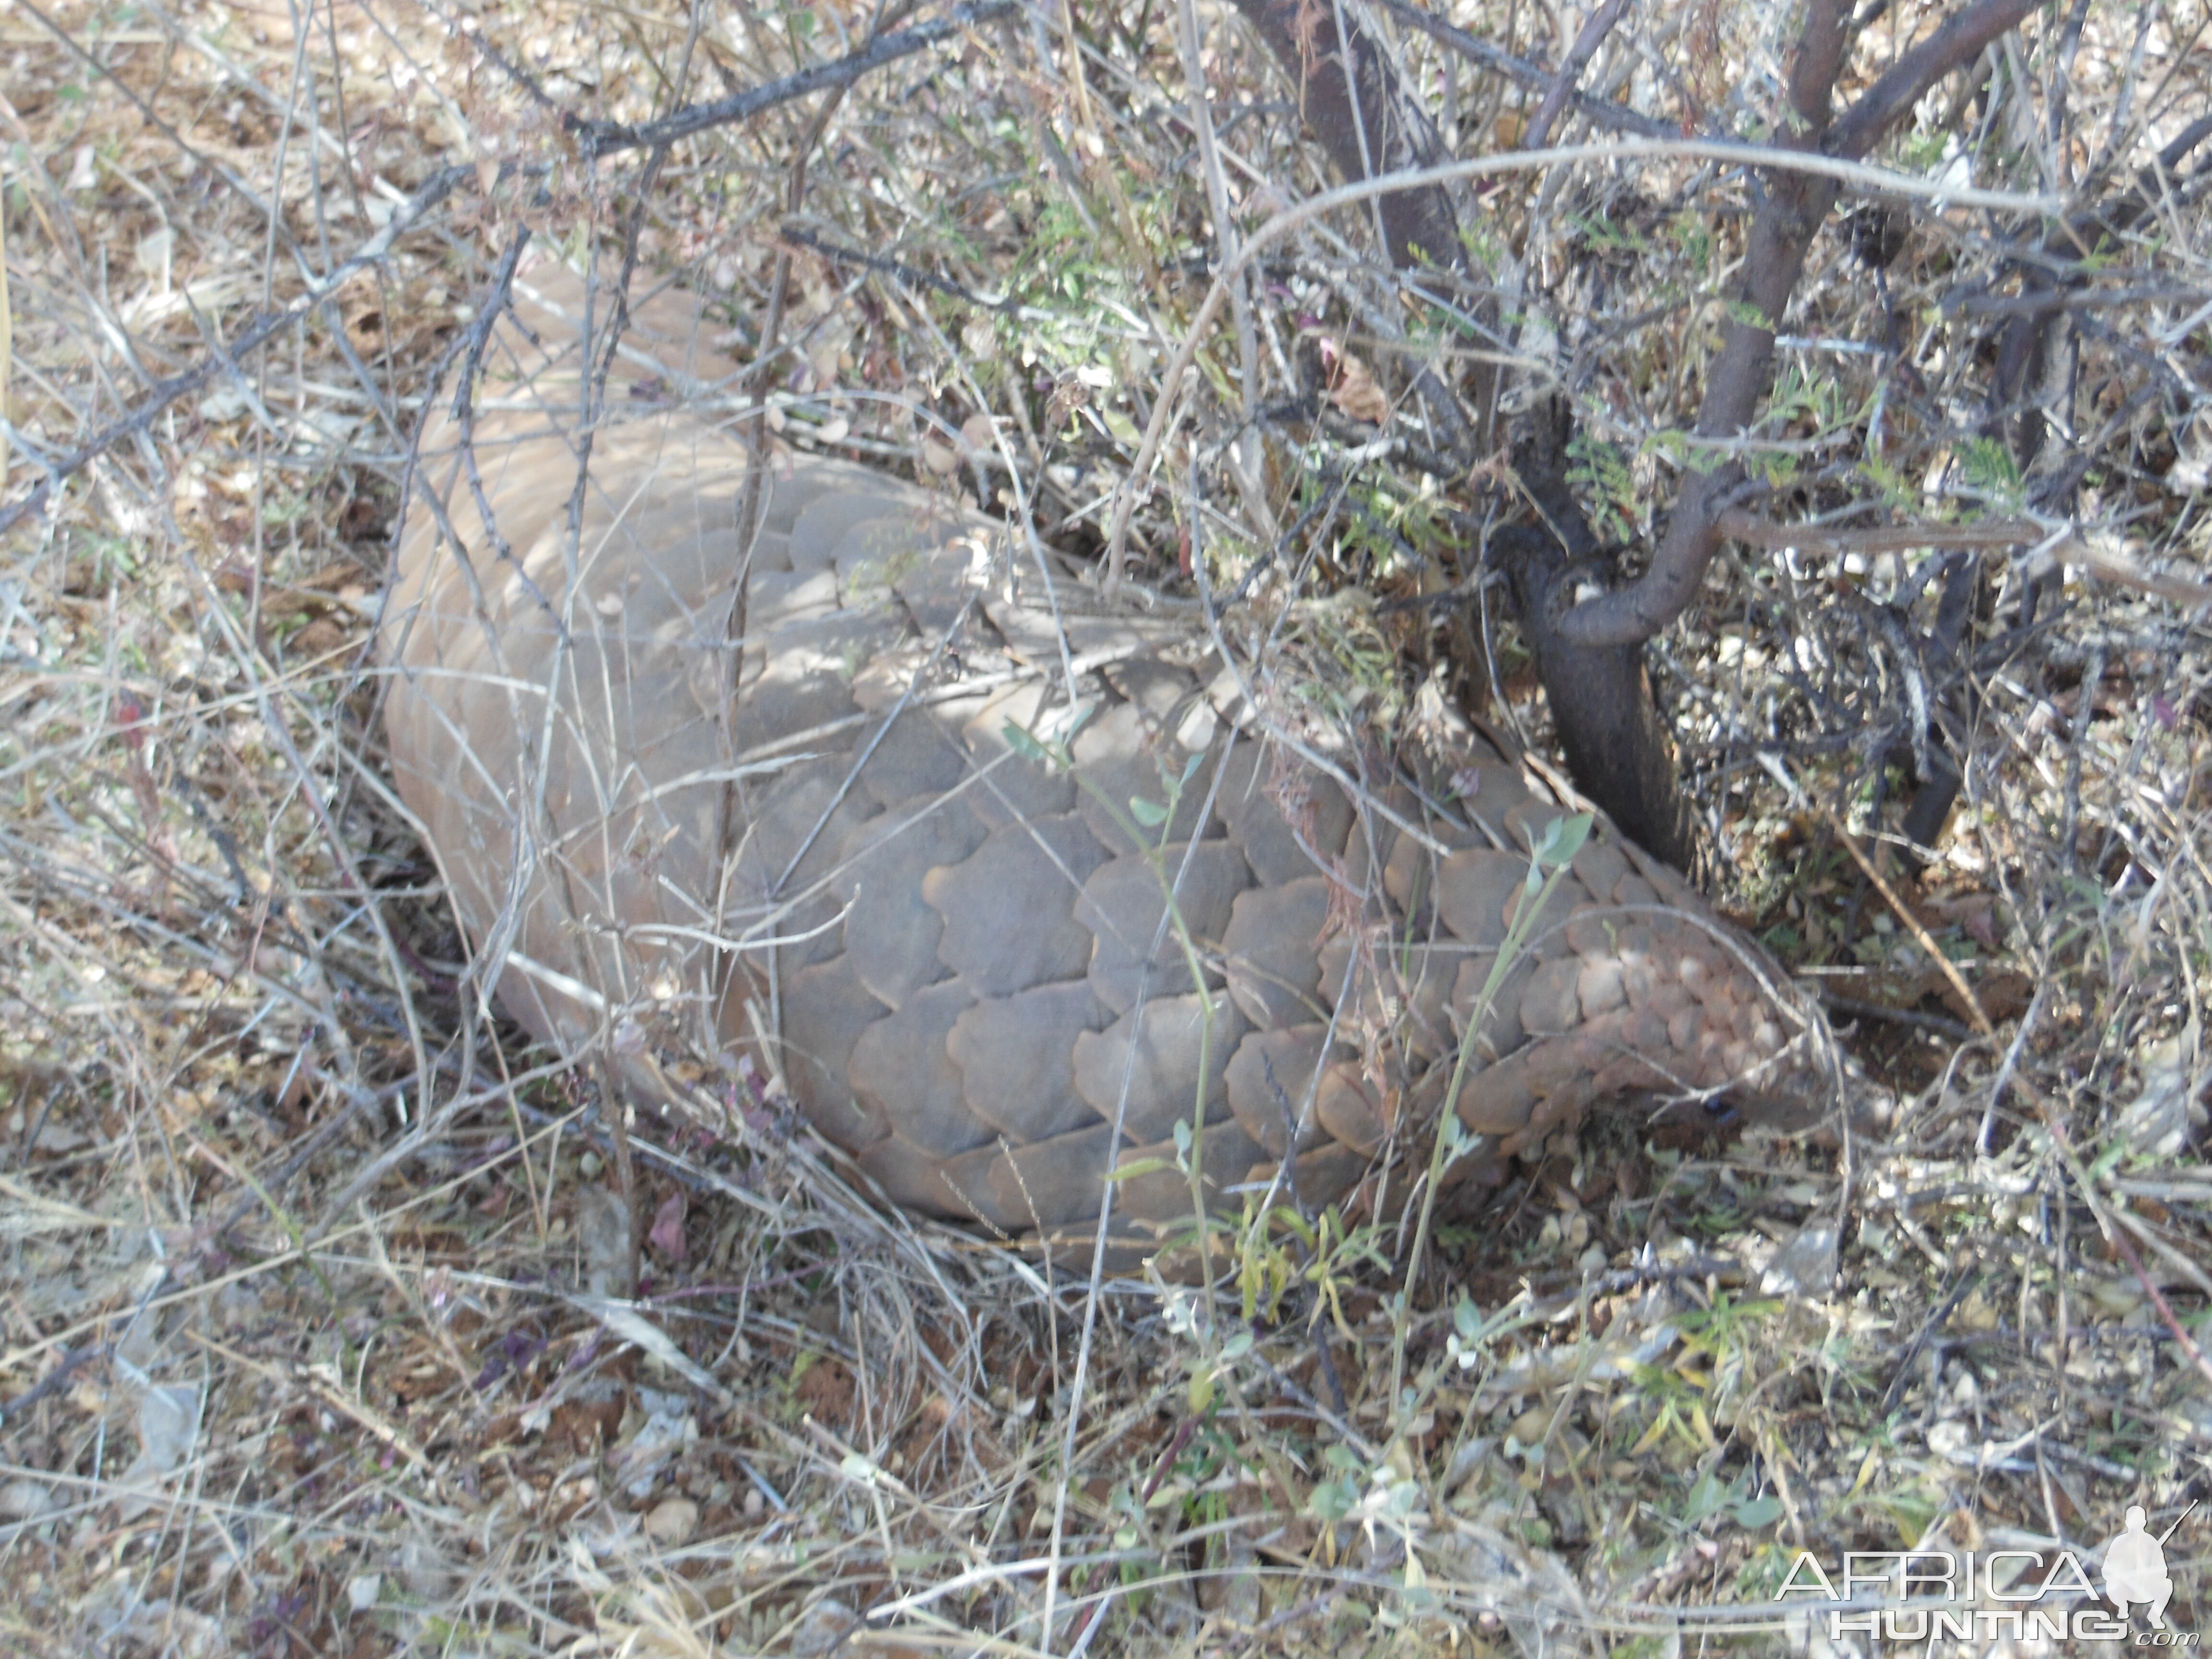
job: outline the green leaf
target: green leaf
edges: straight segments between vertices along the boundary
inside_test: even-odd
[[[1692,1486],[1686,1498],[1684,1514],[1685,1520],[1693,1524],[1718,1511],[1725,1504],[1729,1495],[1729,1488],[1712,1472],[1708,1472]]]
[[[1741,1504],[1733,1512],[1734,1518],[1739,1526],[1747,1530],[1753,1530],[1770,1524],[1784,1514],[1784,1506],[1778,1497],[1771,1496]]]
[[[1172,1169],[1176,1166],[1170,1160],[1163,1158],[1152,1158],[1134,1160],[1117,1166],[1108,1177],[1110,1181],[1120,1182]]]
[[[1357,1487],[1349,1480],[1318,1482],[1310,1495],[1308,1507],[1314,1517],[1324,1522],[1333,1522],[1344,1519],[1357,1504],[1358,1495]]]
[[[1472,1341],[1480,1334],[1482,1322],[1480,1310],[1470,1297],[1462,1292],[1454,1309],[1454,1326],[1459,1335],[1465,1340]]]
[[[1096,698],[1077,705],[1067,722],[1066,732],[1062,741],[1064,744],[1072,744],[1077,735],[1097,711],[1099,705]]]
[[[1131,813],[1139,823],[1148,828],[1155,828],[1167,821],[1168,809],[1164,805],[1140,796],[1132,796],[1129,801]]]
[[[1040,763],[1048,763],[1052,757],[1044,745],[1025,728],[1009,719],[1004,726],[1002,733],[1010,747],[1024,758]]]
[[[1536,863],[1546,869],[1556,869],[1569,864],[1586,843],[1594,824],[1594,815],[1585,813],[1554,819],[1549,823],[1533,853]]]
[[[2022,498],[2021,478],[2018,465],[2006,447],[1987,437],[1969,440],[1960,451],[1960,466],[1968,483],[2009,506],[2017,506]]]
[[[1702,476],[1711,473],[1729,458],[1724,452],[1679,429],[1668,428],[1652,433],[1643,443],[1642,449],[1665,456],[1674,462]]]
[[[1630,459],[1619,447],[1579,431],[1568,441],[1568,483],[1589,495],[1591,522],[1603,538],[1618,544],[1633,539],[1642,514]]]
[[[1194,1371],[1190,1379],[1188,1392],[1189,1406],[1193,1415],[1202,1417],[1208,1412],[1214,1398],[1215,1382],[1210,1370]]]

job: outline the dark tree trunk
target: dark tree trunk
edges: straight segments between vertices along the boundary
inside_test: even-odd
[[[1515,422],[1514,468],[1540,510],[1538,525],[1510,528],[1492,537],[1492,550],[1507,574],[1523,629],[1534,650],[1562,749],[1577,785],[1644,848],[1705,884],[1712,874],[1709,848],[1681,791],[1669,737],[1659,716],[1640,644],[1590,647],[1570,641],[1558,631],[1557,618],[1574,605],[1578,581],[1612,574],[1594,532],[1565,483],[1565,450],[1571,423],[1565,400],[1542,399]]]
[[[1344,179],[1356,180],[1447,160],[1437,128],[1423,108],[1407,95],[1387,52],[1363,23],[1358,6],[1346,3],[1341,11],[1298,0],[1235,0],[1237,9],[1261,35],[1292,82],[1306,126]],[[1441,185],[1430,185],[1381,197],[1378,214],[1390,258],[1401,270],[1425,262],[1455,270],[1464,262],[1457,219],[1449,195]],[[1345,21],[1340,40],[1335,19],[1340,14]],[[1346,50],[1354,72],[1346,75]]]

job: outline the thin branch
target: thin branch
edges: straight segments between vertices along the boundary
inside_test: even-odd
[[[1832,1012],[1849,1017],[1871,1019],[1930,1031],[1958,1042],[1970,1041],[1975,1034],[1970,1026],[1950,1018],[1848,997],[1823,988],[1819,991],[1823,1006]]]
[[[1390,263],[1401,270],[1425,260],[1447,267],[1462,257],[1457,216],[1442,180],[1419,173],[1446,157],[1441,136],[1421,104],[1405,92],[1382,46],[1350,11],[1342,15],[1338,27],[1323,29],[1300,0],[1234,0],[1237,9],[1266,44],[1295,87],[1304,121],[1346,181],[1418,175],[1374,197]]]
[[[968,0],[943,18],[879,37],[844,57],[713,102],[689,106],[638,127],[564,114],[562,129],[574,137],[588,161],[631,149],[665,146],[713,128],[746,120],[769,108],[830,88],[845,88],[875,69],[925,50],[972,27],[1016,11],[1018,0]]]
[[[160,381],[126,416],[98,432],[75,450],[46,466],[45,477],[21,499],[0,507],[0,535],[46,505],[56,487],[118,442],[143,432],[167,407],[224,374],[240,373],[238,361],[303,321],[346,282],[387,257],[395,243],[459,184],[477,176],[473,166],[453,166],[436,171],[356,252],[288,306],[251,324],[234,345],[220,349],[183,373]]]
[[[2039,0],[1984,0],[1951,15],[1908,52],[1836,122],[1822,148],[1830,155],[1852,159],[1863,158],[1943,77],[1969,61],[2038,8]]]
[[[1570,98],[1576,93],[1581,75],[1627,8],[1628,0],[1606,0],[1589,14],[1523,137],[1522,146],[1530,149],[1539,148],[1547,142],[1555,122]]]
[[[1764,549],[1873,554],[1943,548],[1997,548],[2038,543],[2051,533],[2051,527],[2025,520],[1991,520],[1964,525],[1911,524],[1856,527],[1785,523],[1736,508],[1722,513],[1716,526],[1725,538]]]
[[[2194,607],[2212,603],[2212,586],[2166,572],[2144,569],[2112,544],[2118,539],[2108,532],[2091,540],[2079,526],[2043,524],[2033,520],[1999,520],[1966,525],[1907,525],[1851,528],[1784,523],[1733,509],[1718,515],[1716,529],[1725,538],[1769,550],[1793,549],[1816,552],[1875,554],[1927,549],[1983,549],[2029,546],[2057,561],[2079,565],[2100,579]]]
[[[2046,447],[2051,426],[2039,407],[2020,408],[2026,389],[2041,380],[2053,330],[2064,313],[2162,295],[2146,289],[2099,292],[2084,289],[2090,277],[2082,256],[2125,235],[2139,218],[2167,208],[2203,187],[2209,175],[2202,171],[2185,182],[2174,177],[2191,151],[2212,133],[2212,116],[2192,123],[2141,171],[2130,188],[2048,226],[2037,246],[2008,261],[2020,270],[2022,293],[2007,299],[1979,295],[1944,302],[1946,313],[1995,312],[2010,318],[2001,331],[1982,434],[2011,447],[2024,471],[2035,469]],[[1928,751],[1936,772],[1923,775],[1900,828],[1914,845],[1931,845],[1964,783],[1963,769],[1940,741]],[[1980,562],[1969,556],[1956,562],[1946,580],[1932,646],[1946,660],[1954,654],[1968,620]],[[2087,456],[2103,452],[2103,436],[2087,447],[2076,446],[2066,466],[2043,480],[2051,501],[2070,495]],[[2019,600],[2022,619],[2032,619],[2045,582],[2038,579],[2021,585]],[[2114,422],[2131,420],[2135,398],[2112,416]],[[2099,574],[2126,582],[2135,572],[2118,573],[2108,567]],[[2136,396],[2157,395],[2154,378]],[[2183,603],[2198,602],[2170,592]]]
[[[1021,305],[1010,295],[994,296],[975,291],[944,277],[887,256],[872,254],[828,240],[787,218],[778,227],[777,234],[783,240],[807,248],[833,263],[888,276],[909,286],[934,291],[981,309],[1031,320],[1050,319],[1056,314]]]
[[[1540,63],[1515,55],[1445,21],[1407,0],[1379,0],[1382,6],[1394,16],[1483,68],[1533,89],[1553,86],[1556,72]],[[1571,94],[1576,112],[1601,129],[1662,139],[1679,134],[1678,126],[1578,91]]]
[[[760,326],[754,357],[744,377],[744,393],[750,408],[741,424],[742,441],[747,452],[747,471],[736,520],[739,568],[733,573],[731,608],[726,618],[724,646],[726,653],[720,730],[730,772],[717,799],[716,843],[725,880],[735,868],[742,817],[736,783],[734,712],[738,708],[749,617],[750,578],[771,465],[768,425],[768,389],[781,350],[780,339],[791,275],[792,257],[788,247],[778,247],[773,266],[765,313]],[[824,99],[799,145],[787,179],[785,211],[795,215],[804,204],[809,162],[844,99],[846,88],[839,85]],[[708,1006],[720,1006],[729,986],[719,983]],[[738,972],[737,957],[732,952],[723,967],[729,975]]]
[[[1984,1036],[1994,1036],[1995,1028],[1980,1001],[1955,963],[1943,952],[1914,911],[1907,906],[1875,864],[1867,855],[1838,817],[1824,803],[1818,803],[1818,808],[1848,854],[1937,968],[1969,1014],[1973,1028]]]
[[[2212,290],[2167,285],[2067,292],[2044,289],[2015,295],[1945,295],[1938,304],[1946,315],[2043,316],[2067,310],[2094,310],[2161,303],[2194,307],[2212,300]]]

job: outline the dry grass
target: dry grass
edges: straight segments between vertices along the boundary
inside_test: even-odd
[[[773,1127],[741,1145],[673,1132],[647,1151],[647,1279],[634,1304],[611,1308],[612,1219],[590,1089],[488,1024],[458,966],[465,952],[380,775],[366,654],[412,430],[514,237],[723,295],[744,348],[789,218],[779,441],[950,471],[953,434],[994,416],[1012,469],[985,479],[1050,534],[1093,542],[1218,252],[1174,7],[1083,8],[1081,47],[1024,13],[857,84],[817,131],[818,101],[789,104],[676,147],[640,207],[633,155],[586,167],[550,109],[635,121],[836,55],[872,14],[833,2],[787,10],[0,3],[13,501],[42,468],[249,331],[258,315],[296,305],[309,313],[173,400],[69,480],[0,568],[0,1644],[26,1654],[1771,1650],[1754,1628],[1797,1549],[2064,1542],[2086,1552],[2141,1502],[2156,1527],[2206,1487],[2212,1372],[2183,1335],[2208,1330],[2202,977],[2212,963],[2204,635],[2179,605],[2072,567],[2027,638],[1993,603],[1976,634],[1967,794],[1939,855],[1892,908],[1835,841],[1881,829],[1917,692],[1875,611],[1930,613],[1902,556],[1728,556],[1653,659],[1703,810],[1733,866],[1729,899],[1794,964],[1918,1022],[1867,1019],[1849,1037],[1907,1096],[1890,1145],[1790,1139],[1601,1121],[1445,1231],[1413,1305],[1394,1312],[1396,1264],[1345,1256],[1291,1278],[1241,1338],[1201,1349],[1186,1307],[1136,1287],[1085,1287],[944,1231],[886,1220],[819,1174]],[[1431,668],[1540,739],[1541,713],[1510,623],[1424,597],[1478,585],[1479,489],[1428,471],[1407,363],[1466,343],[1365,252],[1373,227],[1350,215],[1291,236],[1205,349],[1195,453],[1175,451],[1138,523],[1146,582],[1174,582],[1179,528],[1226,587],[1294,526],[1273,577],[1296,565],[1319,605],[1307,634],[1334,692],[1377,716]],[[1525,279],[1565,338],[1592,501],[1647,529],[1671,460],[1644,439],[1692,409],[1747,182],[1692,161],[1604,164],[1507,180],[1483,198],[1500,282]],[[2011,510],[2031,481],[1974,445],[1990,324],[1956,302],[1995,277],[2007,232],[1990,215],[1923,211],[1879,290],[1841,232],[1823,238],[1791,323],[1807,340],[1879,344],[1901,330],[1911,368],[1865,350],[1808,348],[1790,357],[1788,415],[1767,430],[1780,499],[1816,511],[1886,490],[1902,512]],[[2079,310],[2078,509],[2136,569],[2202,577],[2212,449],[2203,194],[2173,199],[2109,252]],[[2041,33],[2006,62],[1997,95],[1924,118],[1889,160],[1923,172],[1942,161],[1945,116],[1988,154],[1978,182],[2062,189],[2110,142],[2124,177],[2209,105],[2202,9],[2091,5],[2055,125]],[[1587,83],[1677,116],[1686,100],[1730,131],[1772,100],[1781,13],[1714,4],[1653,22],[1650,52],[1601,52]],[[1287,88],[1224,11],[1191,13],[1224,156],[1214,181],[1245,228],[1328,183],[1291,128]],[[1408,43],[1463,155],[1510,142],[1519,94]],[[447,166],[467,170],[387,255],[326,296],[312,287]],[[2192,1522],[2171,1545],[2178,1624],[2203,1618],[2203,1539]],[[1402,1323],[1419,1391],[1391,1439],[1390,1352]],[[1486,1],[1454,15],[1529,51],[1527,17]],[[1923,9],[1894,7],[1877,28],[1909,40]],[[795,158],[808,157],[803,206],[781,212]]]

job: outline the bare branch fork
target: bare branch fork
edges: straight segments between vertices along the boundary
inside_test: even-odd
[[[1233,258],[1222,263],[1161,377],[1153,408],[1127,474],[1116,493],[1109,524],[1101,585],[1110,593],[1117,587],[1126,564],[1129,528],[1139,501],[1146,496],[1169,429],[1181,417],[1186,378],[1234,285],[1253,262],[1308,222],[1350,206],[1466,179],[1538,171],[1595,160],[1692,157],[1767,168],[1789,177],[1923,199],[1940,197],[1964,205],[1968,197],[1996,211],[2041,216],[2062,210],[2061,198],[1957,187],[1808,149],[1779,149],[1723,140],[1624,137],[1598,143],[1499,154],[1367,177],[1307,198],[1270,217],[1247,237]],[[1577,781],[1627,833],[1689,870],[1697,863],[1677,789],[1655,757],[1665,753],[1656,723],[1638,714],[1632,728],[1615,719],[1611,734],[1599,720],[1590,723],[1607,752],[1624,735],[1638,756],[1632,767],[1612,767]],[[1640,664],[1631,649],[1643,636],[1587,647],[1555,629],[1559,676],[1546,674],[1547,691],[1563,678],[1575,687],[1630,688],[1646,696]],[[1574,592],[1571,583],[1547,583],[1545,621]],[[1346,145],[1356,167],[1359,152]],[[1772,336],[1762,336],[1770,357]]]
[[[1424,108],[1407,94],[1386,50],[1350,0],[1338,0],[1334,30],[1322,28],[1296,0],[1236,0],[1296,88],[1304,122],[1347,185],[1262,226],[1222,268],[1168,371],[1136,458],[1110,514],[1104,583],[1110,592],[1123,573],[1128,527],[1180,402],[1184,374],[1227,289],[1261,250],[1328,206],[1372,200],[1389,263],[1403,271],[1427,261],[1463,266],[1465,253],[1449,185],[1455,179],[1558,165],[1570,155],[1543,148],[1566,109],[1631,137],[1601,147],[1605,156],[1701,153],[1711,139],[1670,142],[1666,128],[1578,90],[1580,77],[1627,8],[1626,0],[1597,0],[1558,69],[1514,60],[1401,0],[1380,0],[1395,16],[1544,95],[1519,154],[1449,164]],[[1577,779],[1621,825],[1681,868],[1696,867],[1699,847],[1637,647],[1688,603],[1721,537],[1714,521],[1742,494],[1740,465],[1696,477],[1686,487],[1660,559],[1643,582],[1610,596],[1559,465],[1547,477],[1519,473],[1548,528],[1498,543]],[[1850,48],[1850,9],[1839,0],[1812,0],[1790,81],[1790,131],[1755,156],[1731,145],[1726,160],[1757,167],[1771,180],[1752,233],[1743,282],[1696,430],[1709,440],[1733,438],[1751,421],[1771,384],[1774,332],[1799,279],[1811,241],[1844,185],[1927,197],[1933,182],[1859,169],[1875,142],[1927,89],[2026,15],[2029,0],[1984,0],[1939,24],[1831,129],[1831,99]],[[1516,420],[1515,457],[1559,463],[1565,434],[1532,430],[1533,416]],[[1494,386],[1476,387],[1480,450],[1487,451]],[[1629,614],[1606,627],[1607,605]],[[2047,215],[2059,205],[2048,200],[2027,210]]]
[[[1750,424],[1771,384],[1775,332],[1801,276],[1810,245],[1846,182],[1965,204],[1971,192],[1992,207],[1991,193],[1945,191],[1933,182],[1860,167],[1865,155],[1930,88],[2026,18],[2037,0],[1982,0],[1949,16],[1902,57],[1841,118],[1831,122],[1831,100],[1850,46],[1849,10],[1836,0],[1818,0],[1809,11],[1790,83],[1790,106],[1799,127],[1769,147],[1628,137],[1604,147],[1612,156],[1673,153],[1746,161],[1768,170],[1773,181],[1752,229],[1739,301],[1762,320],[1729,318],[1695,430],[1701,438],[1735,438]],[[1559,610],[1555,623],[1563,642],[1590,647],[1632,644],[1651,636],[1688,606],[1722,538],[1717,522],[1744,475],[1732,461],[1686,482],[1649,571],[1636,582]],[[1438,228],[1449,210],[1441,186],[1453,179],[1552,166],[1586,152],[1535,149],[1379,176],[1361,161],[1363,153],[1332,156],[1353,183],[1301,204],[1256,231],[1241,251],[1238,265],[1320,211],[1375,196],[1382,198],[1385,233],[1395,263],[1402,247],[1455,248]],[[1116,581],[1126,554],[1127,527],[1158,450],[1180,382],[1234,272],[1223,270],[1171,364],[1129,478],[1120,490],[1108,532],[1108,584]],[[1304,49],[1279,0],[1237,0],[1286,66],[1300,66]],[[1325,100],[1344,100],[1342,66],[1322,59],[1316,83],[1306,89],[1308,118],[1317,126],[1329,112]],[[1582,33],[1591,48],[1609,22],[1601,6]],[[2007,207],[2050,212],[2057,203],[2013,196]],[[1541,76],[1548,92],[1566,92],[1575,70]],[[1359,131],[1356,103],[1337,124],[1346,132]],[[1415,21],[1411,7],[1387,0],[1394,13]]]
[[[2000,335],[1982,434],[2008,446],[2025,472],[2034,469],[2050,431],[2036,400],[2021,395],[2043,380],[2053,332],[2089,277],[2083,256],[2212,179],[2212,170],[2202,170],[2184,185],[2174,176],[2190,154],[2212,135],[2212,115],[2191,122],[2114,198],[2094,203],[2048,226],[2037,247],[2010,262],[2021,274],[2018,303],[1999,302],[2012,313]],[[1965,781],[1963,770],[1944,739],[1942,728],[1959,720],[1958,699],[1972,705],[1971,682],[1954,682],[1942,701],[1947,717],[1917,747],[1919,781],[1900,827],[1908,844],[1932,846]],[[2050,550],[2107,580],[2155,593],[2177,604],[2197,605],[2212,597],[2203,586],[2171,574],[2142,571],[2104,538],[2057,537],[2032,531],[1987,546],[2037,545],[2030,556]],[[1980,561],[1971,554],[1951,560],[1928,646],[1936,657],[1954,655],[1965,633],[1980,575]],[[2020,589],[2018,623],[2032,626],[2046,578],[2031,578]],[[2044,506],[2052,509],[2071,494],[2072,483],[2046,477]],[[1982,307],[1971,300],[1958,308],[1968,313]],[[1724,522],[1724,532],[1747,539]]]
[[[1589,15],[1551,88],[1547,91],[1522,142],[1526,149],[1540,148],[1546,143],[1559,116],[1577,91],[1580,76],[1626,9],[1628,0],[1605,0]]]

